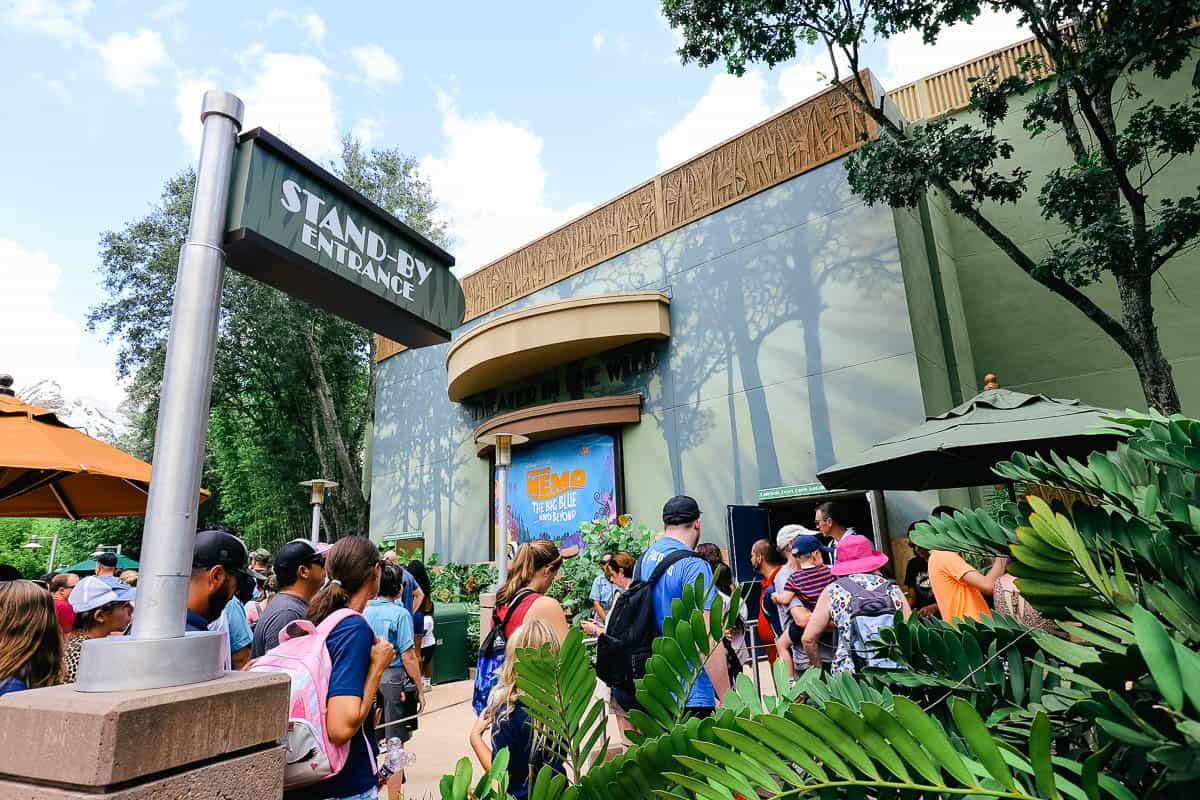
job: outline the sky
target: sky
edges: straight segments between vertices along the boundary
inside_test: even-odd
[[[774,69],[756,68],[737,80],[720,66],[680,65],[677,39],[652,0],[581,4],[544,1],[427,3],[339,1],[282,7],[266,3],[179,0],[0,0],[0,95],[6,100],[0,134],[0,357],[0,373],[13,373],[17,388],[48,378],[60,382],[68,400],[80,399],[112,415],[124,395],[114,365],[118,343],[86,328],[87,310],[106,298],[98,269],[101,236],[149,213],[168,178],[195,163],[198,152],[200,98],[208,87],[236,92],[246,103],[246,128],[262,125],[322,164],[335,159],[342,134],[350,133],[371,147],[397,147],[417,158],[450,227],[460,276],[823,88],[829,67],[823,51],[811,50]],[[934,47],[909,34],[865,48],[865,62],[890,89],[1026,37],[1010,18],[990,15],[944,34]]]

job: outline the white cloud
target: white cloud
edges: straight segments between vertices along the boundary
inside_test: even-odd
[[[789,65],[779,71],[778,88],[781,98],[781,107],[789,106],[806,99],[829,87],[833,78],[833,70],[827,54],[823,52],[811,52],[806,59]],[[839,51],[839,75],[844,81],[850,74],[849,68]]]
[[[99,47],[99,51],[103,61],[105,76],[110,83],[125,91],[139,91],[158,82],[157,70],[167,62],[167,54],[161,36],[156,32],[143,28],[132,34],[117,33]]]
[[[68,398],[98,397],[103,411],[113,417],[124,392],[116,380],[112,348],[98,344],[95,335],[85,331],[81,322],[60,310],[55,297],[61,286],[63,268],[51,260],[47,253],[24,249],[17,241],[0,239],[0,284],[6,288],[0,295],[0,341],[6,342],[3,370],[14,375],[17,390],[45,379],[58,380]]]
[[[399,81],[401,77],[401,70],[397,61],[378,44],[367,44],[351,48],[348,52],[351,58],[362,73],[362,78],[368,85],[379,87],[384,84]]]
[[[89,39],[82,25],[82,19],[92,7],[91,0],[4,0],[0,5],[0,27],[19,32],[42,34],[57,39],[67,45],[79,43],[87,44]]]
[[[290,22],[302,30],[310,43],[319,44],[324,38],[327,32],[327,27],[322,17],[314,11],[295,12],[282,8],[273,8],[268,13],[266,19],[266,25],[271,25],[280,22]]]
[[[595,50],[599,51],[604,47],[605,41],[604,33],[598,32],[592,35],[592,45]]]
[[[168,0],[156,9],[151,15],[152,19],[160,22],[164,22],[172,20],[182,15],[186,9],[186,3],[182,0]]]
[[[312,42],[317,43],[323,40],[326,34],[327,30],[326,24],[321,16],[315,12],[311,11],[302,15],[299,19],[298,23],[302,29],[304,29]]]
[[[450,97],[443,94],[439,99],[442,116],[442,129],[446,142],[441,156],[426,156],[420,166],[461,243],[453,249],[458,261],[457,274],[466,274],[549,231],[565,221],[586,211],[591,206],[580,203],[562,211],[548,207],[545,195],[546,174],[541,162],[543,139],[528,128],[489,114],[468,117],[459,113]]]
[[[658,165],[660,169],[675,165],[693,156],[760,121],[772,112],[767,100],[767,83],[762,73],[752,69],[740,78],[725,74],[718,74],[713,78],[708,91],[685,116],[657,140]]]
[[[984,10],[974,21],[953,26],[944,30],[935,45],[925,45],[919,33],[908,32],[886,40],[887,66],[880,77],[886,89],[893,89],[917,79],[981,56],[986,53],[1029,37],[1031,32],[1019,25],[1017,15]]]
[[[261,126],[284,139],[310,158],[320,160],[340,152],[334,94],[329,81],[330,72],[323,62],[313,56],[278,53],[263,53],[254,60],[254,83],[235,92],[246,104],[245,130]],[[210,78],[187,77],[177,86],[176,103],[180,115],[179,132],[195,158],[199,154],[201,133],[199,113],[203,92],[217,86]]]
[[[383,121],[376,117],[366,116],[357,120],[352,130],[352,136],[360,142],[365,147],[369,148],[378,143],[383,133]]]

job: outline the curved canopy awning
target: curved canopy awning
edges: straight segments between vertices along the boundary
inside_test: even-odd
[[[665,339],[669,337],[669,297],[662,292],[644,291],[569,299],[519,310],[496,317],[470,330],[452,344],[447,353],[448,399],[457,402],[474,394],[504,385],[547,369],[644,339]]]
[[[532,442],[608,426],[638,423],[641,417],[642,395],[630,394],[557,402],[519,410],[495,417],[479,426],[474,433],[477,455],[485,456],[492,451],[492,445],[479,440],[484,436],[501,431],[525,436]]]

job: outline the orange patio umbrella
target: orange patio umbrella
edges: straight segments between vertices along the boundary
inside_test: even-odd
[[[27,404],[6,393],[0,386],[0,517],[86,518],[141,515],[145,514],[151,471],[151,465],[62,422],[49,410]],[[201,502],[209,493],[201,490]]]

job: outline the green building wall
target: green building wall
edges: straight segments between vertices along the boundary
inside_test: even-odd
[[[994,373],[1005,388],[1083,400],[1104,407],[1145,409],[1146,405],[1134,368],[1126,355],[1079,311],[1029,278],[974,226],[948,209],[944,196],[931,191],[924,209],[894,211],[927,411],[953,406],[954,376],[961,382],[962,396],[969,398],[980,389],[983,374]],[[1170,361],[1185,411],[1196,413],[1200,398],[1200,255],[1195,251],[1178,256],[1161,271],[1154,288],[1155,312],[1163,347]],[[1024,110],[1016,105],[996,133],[1016,146],[1011,165],[1001,165],[1002,172],[1018,165],[1030,170],[1028,193],[1016,204],[985,206],[984,214],[1036,258],[1063,229],[1042,218],[1036,198],[1047,173],[1070,162],[1069,150],[1061,135],[1030,140],[1021,126]],[[1157,197],[1193,194],[1200,179],[1200,158],[1195,156],[1177,160],[1150,185]],[[1188,97],[1193,66],[1188,64],[1167,82],[1146,74],[1137,76],[1135,83],[1144,96],[1165,105]],[[1120,309],[1113,282],[1105,281],[1085,291],[1118,320]],[[966,110],[957,116],[975,123],[977,115]],[[1138,103],[1125,103],[1125,115]]]

